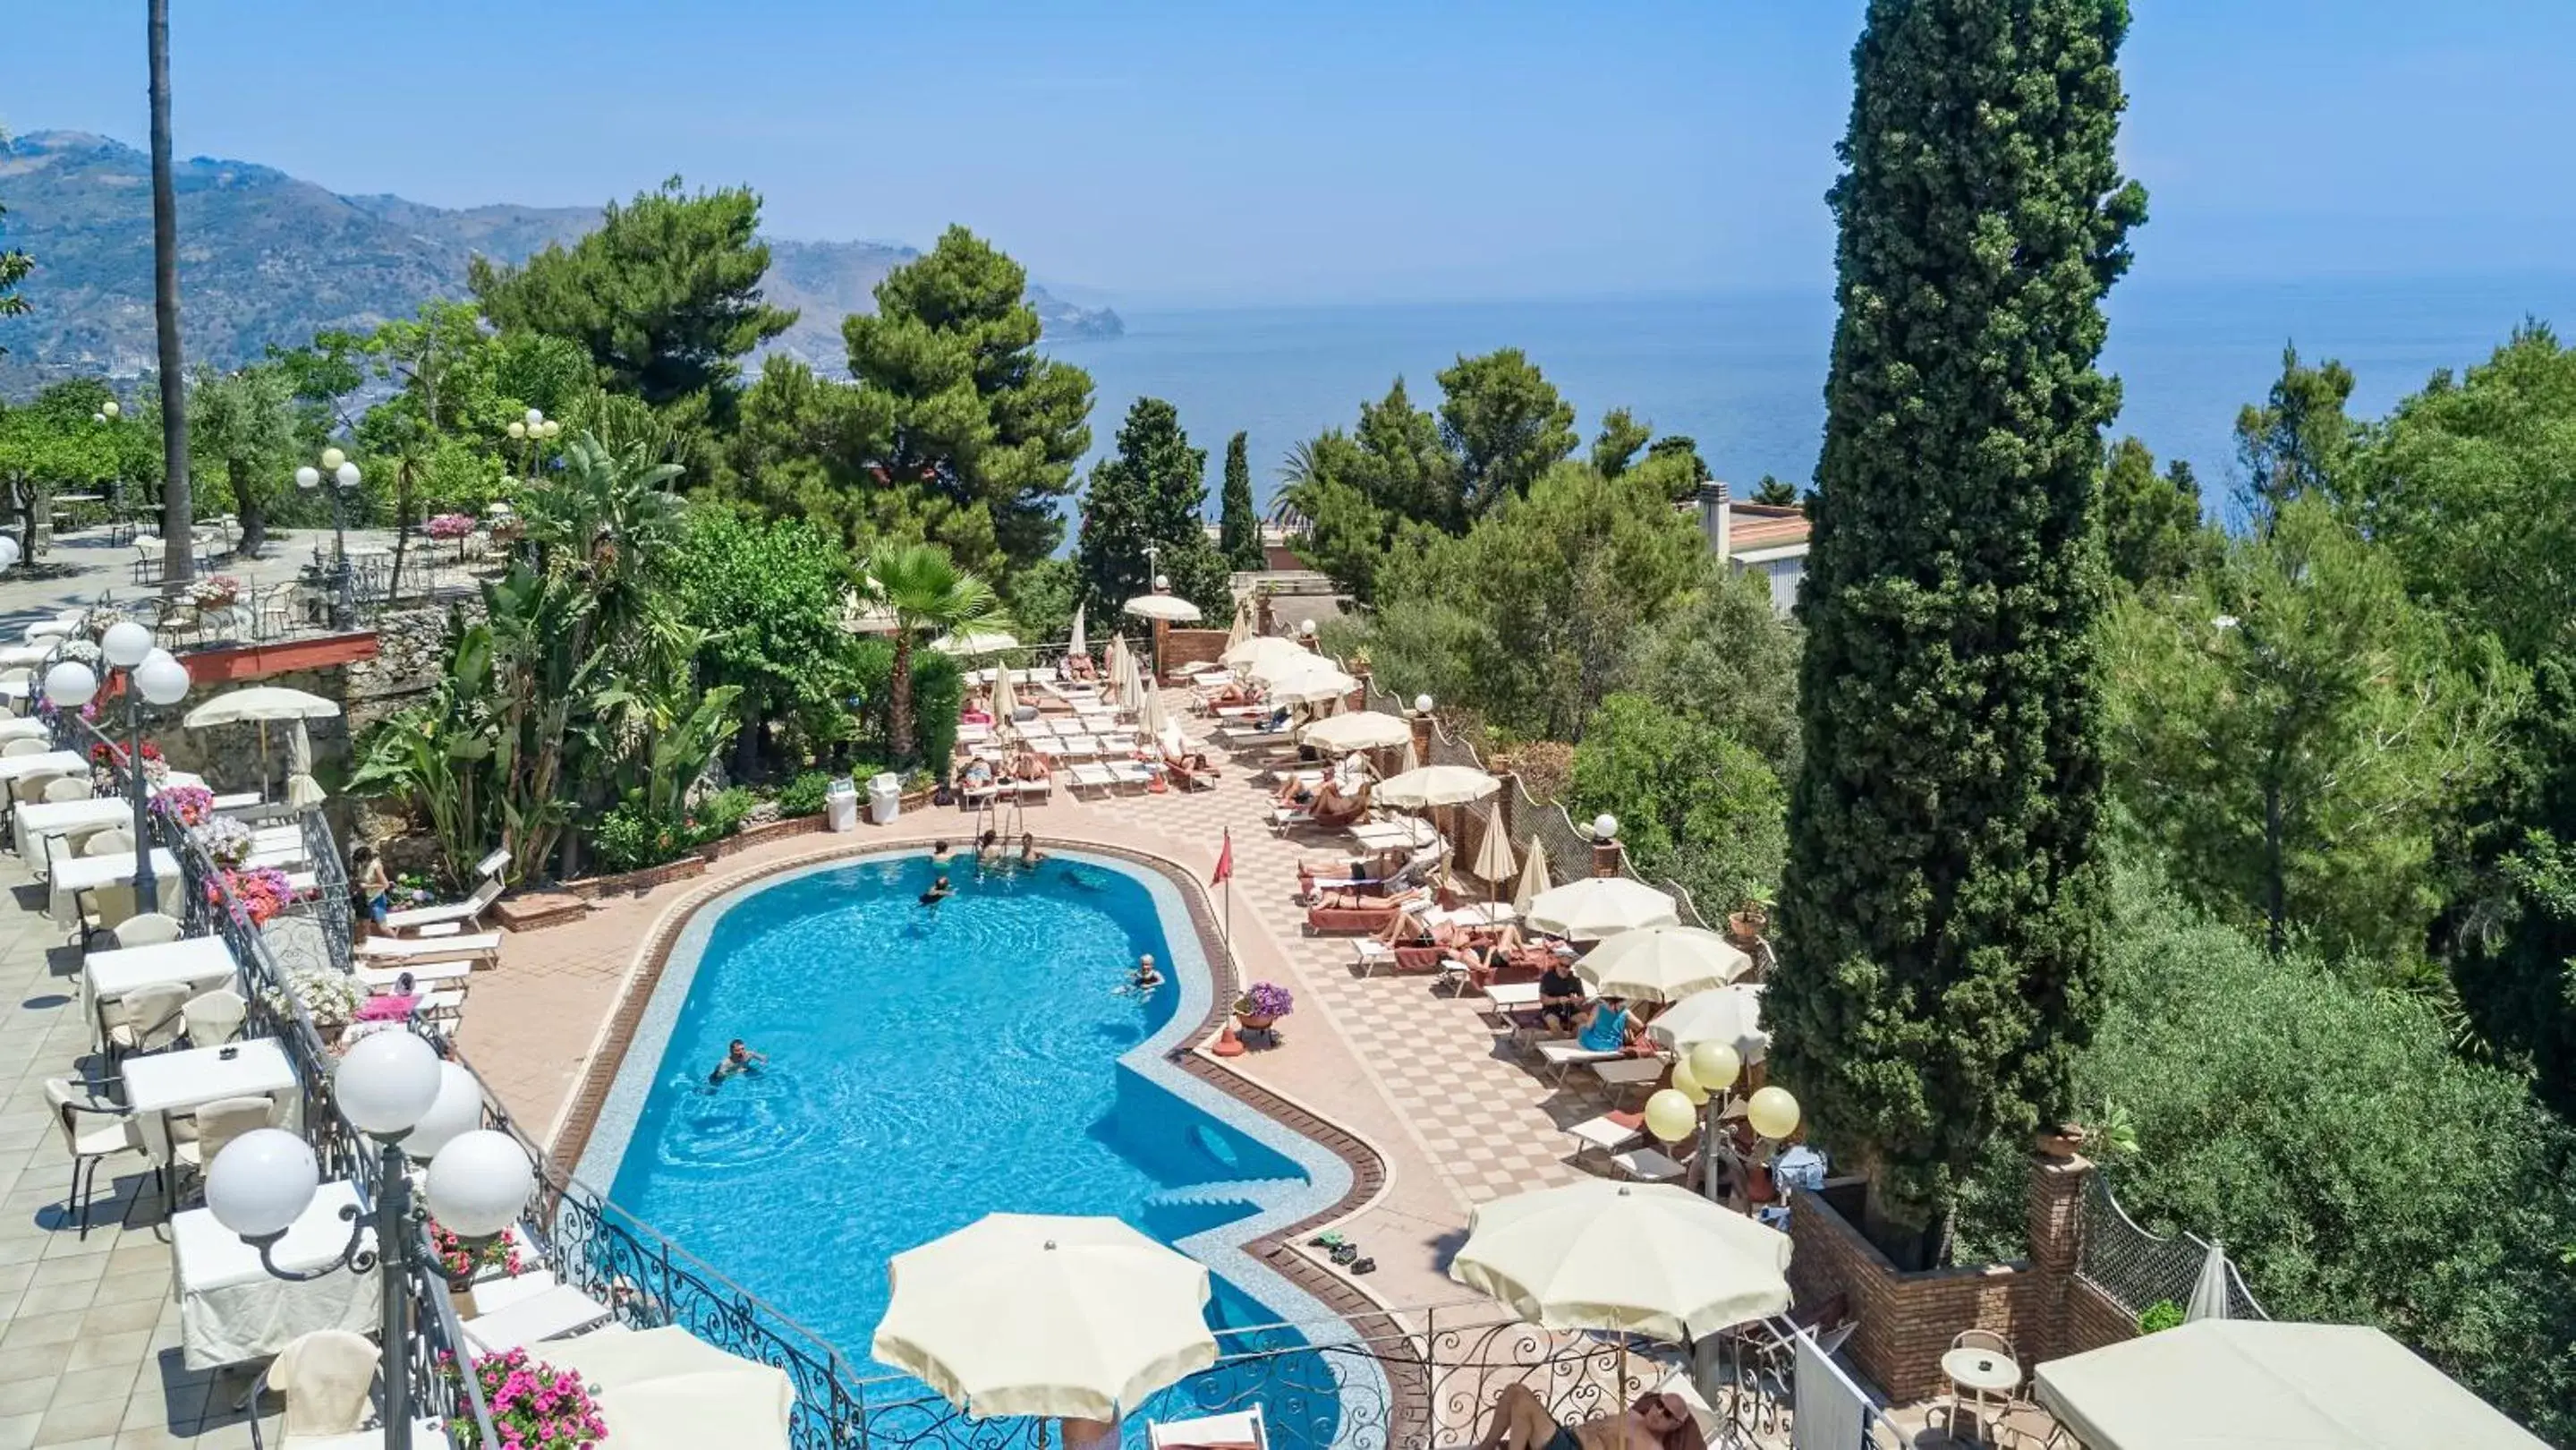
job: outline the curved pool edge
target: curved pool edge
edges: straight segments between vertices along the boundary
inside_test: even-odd
[[[1295,1236],[1356,1214],[1384,1192],[1387,1166],[1373,1144],[1329,1119],[1206,1058],[1194,1048],[1216,1029],[1240,988],[1236,966],[1193,874],[1176,862],[1122,846],[1070,838],[1046,840],[1051,851],[1135,875],[1153,896],[1183,999],[1164,1026],[1116,1059],[1120,1066],[1289,1158],[1306,1175],[1305,1187],[1258,1211],[1183,1237],[1178,1246],[1297,1327],[1310,1343],[1344,1342],[1385,1331],[1389,1308],[1366,1289],[1284,1248]],[[593,1190],[613,1181],[707,942],[725,912],[769,887],[871,858],[920,852],[924,839],[854,842],[766,864],[738,878],[708,884],[666,907],[639,948],[552,1137],[555,1158],[573,1163],[573,1177]]]

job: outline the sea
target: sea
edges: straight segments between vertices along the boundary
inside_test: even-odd
[[[1460,356],[1521,347],[1575,406],[1586,439],[1604,411],[1623,405],[1664,432],[1691,435],[1715,474],[1746,494],[1765,473],[1807,486],[1820,449],[1824,382],[1835,314],[1829,289],[1806,292],[1558,301],[1161,310],[1120,306],[1124,337],[1048,345],[1050,353],[1088,368],[1095,380],[1094,457],[1108,453],[1126,409],[1140,395],[1174,402],[1193,443],[1208,450],[1211,514],[1226,439],[1245,430],[1257,495],[1267,507],[1289,447],[1327,427],[1353,425],[1361,401],[1379,398],[1399,375],[1422,408],[1437,400],[1436,373]],[[2123,408],[2106,436],[2138,435],[2159,457],[2190,460],[2214,514],[2225,517],[2239,470],[2231,431],[2239,407],[2263,398],[2292,342],[2306,359],[2339,358],[2356,373],[2355,415],[2375,418],[2442,368],[2458,373],[2484,360],[2524,319],[2555,320],[2576,334],[2576,274],[2177,284],[2132,279],[2113,290],[2103,365],[2122,382]]]

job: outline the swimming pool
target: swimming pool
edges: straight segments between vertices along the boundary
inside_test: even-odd
[[[997,1211],[1116,1215],[1211,1265],[1217,1285],[1210,1318],[1220,1329],[1320,1319],[1328,1312],[1238,1247],[1339,1199],[1351,1181],[1341,1159],[1173,1068],[1163,1058],[1205,1019],[1210,974],[1178,887],[1158,873],[1094,854],[1063,851],[1029,872],[949,865],[956,894],[933,908],[916,902],[935,874],[925,851],[821,864],[740,887],[698,912],[676,942],[578,1169],[622,1208],[835,1345],[865,1373],[892,1255]],[[737,1036],[770,1059],[762,1069],[711,1087],[708,1074]],[[1122,991],[1143,952],[1161,963],[1166,982],[1145,996]]]

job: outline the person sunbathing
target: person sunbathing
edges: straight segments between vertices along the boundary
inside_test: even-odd
[[[1316,797],[1316,785],[1308,781],[1298,774],[1292,772],[1285,778],[1273,797],[1274,806],[1281,808],[1301,808],[1309,805]]]
[[[1647,1450],[1706,1450],[1706,1443],[1686,1403],[1670,1392],[1642,1394],[1624,1413],[1600,1416],[1569,1427],[1556,1420],[1542,1400],[1522,1383],[1505,1384],[1493,1407],[1484,1435],[1475,1443],[1474,1450]]]
[[[1356,795],[1344,794],[1336,781],[1327,780],[1317,792],[1309,807],[1311,823],[1318,826],[1346,826],[1364,819],[1369,811],[1369,792],[1365,784]]]
[[[1087,654],[1075,653],[1068,655],[1064,661],[1066,678],[1070,680],[1083,681],[1093,680],[1098,677],[1096,668]]]
[[[1167,770],[1193,779],[1218,777],[1220,772],[1204,750],[1191,751],[1186,748],[1188,742],[1176,733],[1167,734],[1157,742],[1161,761]]]
[[[979,791],[989,788],[995,781],[995,770],[989,761],[979,758],[970,763],[961,779],[962,786],[969,791]]]
[[[1245,706],[1257,703],[1257,692],[1251,687],[1239,681],[1230,680],[1213,692],[1204,697],[1203,704],[1210,709]]]
[[[1381,894],[1373,885],[1318,889],[1310,905],[1318,910],[1375,910],[1423,902],[1427,898],[1418,890]]]
[[[1034,751],[1022,750],[1012,754],[1007,766],[1010,778],[1020,781],[1038,781],[1047,779],[1050,773],[1043,760]]]

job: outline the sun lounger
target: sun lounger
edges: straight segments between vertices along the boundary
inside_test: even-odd
[[[481,881],[470,896],[461,901],[396,911],[389,914],[384,924],[389,929],[399,932],[442,923],[479,923],[483,914],[502,893],[503,885],[498,875],[489,875]]]
[[[356,944],[355,955],[362,961],[410,963],[493,956],[500,950],[501,938],[498,932],[431,935],[415,938],[370,938]]]
[[[1070,784],[1074,789],[1093,788],[1107,792],[1113,790],[1120,782],[1121,778],[1109,766],[1101,764],[1077,764],[1069,767]]]
[[[1261,1405],[1257,1401],[1246,1410],[1175,1421],[1148,1421],[1149,1450],[1271,1450]]]
[[[1337,908],[1309,907],[1304,927],[1308,934],[1349,933],[1372,933],[1384,930],[1395,917],[1399,908],[1392,903],[1382,908]]]
[[[472,1347],[484,1354],[499,1353],[590,1329],[609,1320],[613,1311],[577,1290],[558,1284],[496,1311],[464,1321],[463,1331]]]
[[[1544,1065],[1555,1069],[1555,1081],[1562,1082],[1567,1071],[1575,1066],[1621,1060],[1621,1054],[1616,1051],[1598,1051],[1582,1047],[1578,1039],[1569,1038],[1538,1042],[1537,1049]]]
[[[1645,1135],[1641,1114],[1610,1112],[1571,1125],[1564,1131],[1577,1142],[1576,1159],[1580,1159],[1586,1150],[1596,1150],[1606,1155],[1618,1152],[1641,1142]]]
[[[1015,794],[1024,800],[1034,798],[1042,801],[1052,796],[1052,777],[1043,777],[1030,780],[998,780],[985,785],[966,788],[960,792],[961,801],[970,809],[991,798],[1006,794]]]
[[[1591,1069],[1614,1095],[1630,1087],[1645,1086],[1649,1087],[1663,1076],[1668,1067],[1661,1059],[1651,1057],[1593,1061],[1590,1065]]]
[[[469,979],[472,968],[471,962],[461,960],[390,966],[360,966],[354,975],[373,992],[388,992],[397,990],[403,976],[410,975],[416,987]]]
[[[1249,750],[1287,743],[1292,739],[1292,732],[1285,730],[1269,730],[1243,726],[1222,726],[1215,732],[1224,743],[1225,748],[1235,751]]]

